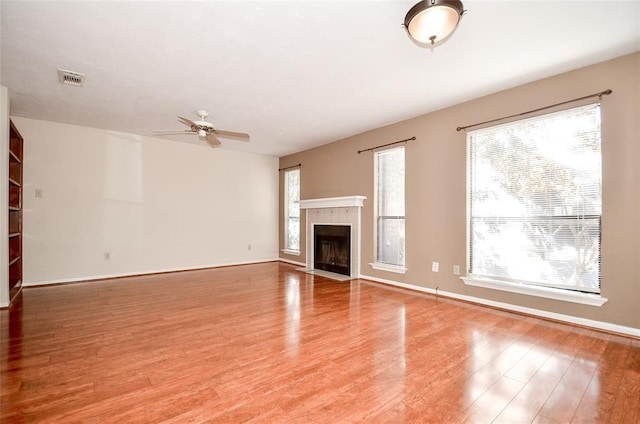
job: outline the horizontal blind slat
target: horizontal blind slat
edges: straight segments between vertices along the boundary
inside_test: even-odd
[[[565,288],[598,292],[600,283],[601,179],[600,121],[599,104],[594,104],[469,132],[470,208],[470,243],[471,273]]]

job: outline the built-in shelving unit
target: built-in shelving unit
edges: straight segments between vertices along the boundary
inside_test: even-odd
[[[23,162],[23,138],[15,127],[12,121],[10,127],[9,160],[9,173],[8,186],[9,198],[8,207],[9,213],[8,233],[9,253],[9,292],[11,303],[21,289],[23,277],[22,268],[22,242],[23,236],[22,232]]]

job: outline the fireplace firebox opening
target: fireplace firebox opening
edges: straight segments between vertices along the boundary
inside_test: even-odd
[[[316,225],[314,227],[314,268],[349,276],[351,275],[351,227],[348,225]]]

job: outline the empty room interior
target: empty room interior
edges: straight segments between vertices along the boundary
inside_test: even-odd
[[[640,423],[640,1],[487,1],[483,0],[307,1],[0,1],[0,200],[0,423]]]

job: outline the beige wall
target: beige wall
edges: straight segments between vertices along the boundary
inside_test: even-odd
[[[52,122],[15,117],[13,121],[24,138],[24,286],[30,285],[264,261],[277,259],[277,200],[278,185],[277,158],[130,134]],[[38,189],[42,197],[35,197]]]
[[[460,294],[513,305],[635,328],[640,328],[640,78],[640,52],[538,81],[364,133],[323,146],[280,158],[280,168],[301,163],[301,199],[307,199],[351,195],[367,195],[362,220],[362,274],[393,281]],[[614,93],[602,99],[603,187],[602,295],[610,300],[603,307],[595,307],[468,286],[452,273],[452,265],[457,264],[466,269],[466,136],[464,132],[456,132],[456,127],[525,111],[609,89]],[[373,153],[356,154],[358,150],[412,137],[418,138],[406,145],[406,264],[408,271],[404,275],[372,270],[368,263],[373,261]],[[281,258],[301,262],[305,261],[305,251],[298,257],[281,254]],[[440,273],[432,273],[430,266],[432,261],[440,262]],[[282,206],[280,212],[280,245],[282,249]],[[280,205],[282,205],[282,179],[281,174]],[[305,228],[304,218],[300,228]]]

